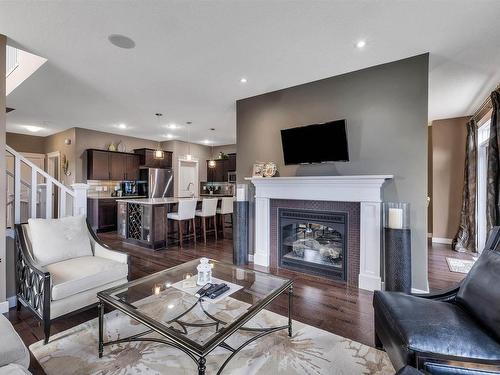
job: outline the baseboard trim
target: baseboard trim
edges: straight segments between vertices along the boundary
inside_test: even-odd
[[[12,297],[7,297],[7,300],[9,304],[9,308],[12,308],[16,306],[17,304],[17,297],[15,296],[10,296]]]
[[[0,302],[0,314],[3,314],[8,312],[9,310],[9,301],[5,300],[7,301]]]
[[[434,243],[447,244],[451,245],[452,243],[452,239],[448,238],[446,238],[432,237],[432,242]]]

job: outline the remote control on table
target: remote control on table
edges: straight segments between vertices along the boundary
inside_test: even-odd
[[[214,299],[221,295],[231,289],[230,288],[230,287],[225,284],[221,284],[224,285],[223,287],[208,295],[210,297],[208,298]]]
[[[211,290],[216,284],[208,283],[207,283],[200,289],[199,289],[195,295],[198,298],[200,298],[206,295],[207,291]]]

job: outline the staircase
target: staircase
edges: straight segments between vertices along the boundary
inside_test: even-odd
[[[87,207],[87,193],[88,185],[79,183],[67,187],[35,164],[9,146],[6,146],[7,156],[13,156],[13,171],[7,170],[6,209],[7,215],[7,235],[13,237],[14,233],[14,225],[25,222],[30,218],[58,218],[67,216],[86,215]],[[21,175],[30,175],[29,179],[23,179]]]

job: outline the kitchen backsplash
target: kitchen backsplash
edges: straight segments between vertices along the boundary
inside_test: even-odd
[[[120,188],[120,181],[113,181],[105,180],[101,181],[99,180],[88,180],[87,183],[89,185],[88,196],[92,198],[99,197],[97,198],[106,197],[110,197],[112,192],[115,190],[115,187]]]

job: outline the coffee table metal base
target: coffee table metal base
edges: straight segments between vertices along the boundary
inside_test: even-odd
[[[104,342],[103,336],[104,334],[104,301],[100,301],[98,305],[99,327],[99,359],[103,356],[104,347],[122,343],[143,341],[144,342],[155,342],[164,344],[180,350],[189,356],[198,366],[198,375],[205,375],[206,371],[206,360],[205,356],[199,356],[184,347],[166,339],[143,337],[148,334],[155,332],[152,328],[141,333],[121,339],[112,341]],[[291,316],[292,312],[293,285],[288,288],[288,325],[265,328],[259,328],[241,327],[237,330],[256,333],[256,335],[243,343],[236,348],[231,347],[224,341],[217,345],[231,352],[230,356],[226,359],[218,370],[217,375],[220,375],[229,362],[244,348],[248,345],[262,337],[275,332],[286,329],[288,330],[288,336],[292,337],[292,320]],[[210,316],[209,317],[216,320],[217,325],[225,323]],[[180,316],[172,321],[179,323]]]

